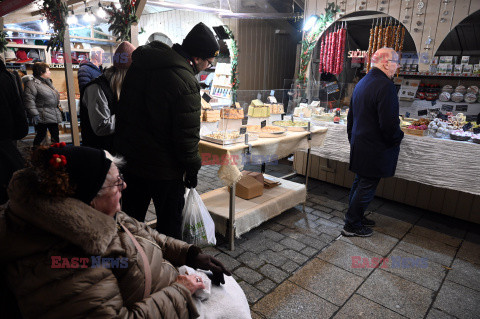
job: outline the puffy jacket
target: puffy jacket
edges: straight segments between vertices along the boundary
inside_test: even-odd
[[[83,91],[88,83],[95,79],[102,74],[102,73],[101,69],[89,61],[81,63],[77,74],[80,93],[83,93]]]
[[[24,93],[24,104],[30,117],[32,118],[38,114],[40,117],[39,123],[44,124],[58,123],[62,122],[62,118],[61,113],[58,107],[59,105],[60,96],[58,92],[54,87],[51,80],[38,77],[27,77],[26,79]]]
[[[201,159],[198,152],[201,104],[198,82],[195,77],[193,66],[181,55],[167,45],[156,40],[151,43],[137,48],[132,55],[132,62],[124,81],[116,117],[116,124],[114,140],[115,151],[125,157],[127,162],[126,170],[132,175],[153,180],[175,180],[182,179],[186,170],[198,171],[201,166]]]
[[[113,154],[113,133],[100,135],[97,131],[107,132],[115,128],[115,117],[117,101],[115,95],[110,86],[109,80],[102,74],[86,86],[80,98],[80,115],[81,123],[82,145],[100,149],[106,150]],[[97,124],[93,128],[92,123],[102,123],[101,127]],[[108,119],[103,118],[108,115]]]
[[[176,267],[186,263],[187,253],[191,245],[161,234],[121,212],[112,218],[73,198],[52,198],[39,195],[34,191],[36,175],[28,168],[15,173],[9,187],[10,202],[6,211],[0,215],[0,263],[5,266],[4,274],[9,286],[15,295],[24,318],[196,318],[198,314],[188,289],[175,282],[178,275]],[[144,250],[151,266],[152,284],[150,296],[144,299],[144,268],[143,261],[132,241],[120,226],[121,222],[135,237]],[[118,268],[92,267],[94,257],[114,258],[117,262],[110,262]],[[88,267],[82,268],[81,258],[89,258]],[[128,258],[127,268],[121,268],[123,261],[117,258]],[[59,265],[70,266],[70,268],[55,268]],[[56,255],[66,259],[57,262]]]

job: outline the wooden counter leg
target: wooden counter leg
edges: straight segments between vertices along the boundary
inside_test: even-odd
[[[234,252],[235,228],[235,184],[233,184],[230,188],[229,210],[229,220],[228,231],[229,245],[229,249]]]
[[[305,179],[306,194],[308,197],[308,187],[309,171],[310,153],[311,149],[309,147],[307,151],[306,168],[305,173],[306,181]],[[303,204],[303,210],[301,211],[305,212],[306,199],[305,202]]]

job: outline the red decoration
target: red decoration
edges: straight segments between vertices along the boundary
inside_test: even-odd
[[[66,143],[64,142],[59,142],[61,143],[57,143],[51,144],[51,147],[57,148],[61,148],[66,146]]]
[[[52,168],[57,168],[66,166],[67,162],[65,155],[53,154],[51,159],[49,161],[50,166],[54,167]]]

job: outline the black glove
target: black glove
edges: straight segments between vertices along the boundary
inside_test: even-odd
[[[220,261],[209,255],[200,253],[193,257],[190,262],[192,264],[186,264],[195,269],[199,268],[199,269],[212,271],[213,275],[209,276],[212,281],[212,283],[216,285],[225,284],[224,274],[231,276],[231,274],[224,266]]]
[[[189,171],[188,171],[186,173],[184,184],[186,188],[195,188],[197,185],[197,172]]]

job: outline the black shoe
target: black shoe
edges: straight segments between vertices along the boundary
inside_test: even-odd
[[[372,236],[373,232],[373,230],[369,228],[364,226],[356,228],[346,225],[345,225],[342,231],[341,230],[342,235],[349,237],[355,236],[360,237],[367,237]]]
[[[376,224],[377,223],[373,220],[369,219],[365,217],[364,217],[361,222],[363,226],[370,227],[374,227]]]

